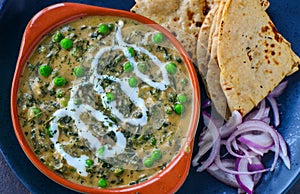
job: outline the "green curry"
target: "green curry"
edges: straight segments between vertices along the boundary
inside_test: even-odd
[[[28,141],[38,158],[51,169],[65,178],[80,184],[97,187],[116,187],[135,184],[145,181],[165,167],[182,147],[182,143],[185,139],[192,115],[193,97],[193,91],[188,71],[182,58],[163,34],[150,27],[125,18],[90,16],[69,23],[48,34],[40,43],[31,56],[27,63],[21,78],[18,94],[18,112],[21,125]]]

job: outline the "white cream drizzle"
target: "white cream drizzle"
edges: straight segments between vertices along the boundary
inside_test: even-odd
[[[95,151],[94,165],[98,163],[98,158],[104,159],[111,158],[123,152],[126,147],[126,139],[122,133],[118,131],[119,127],[116,124],[100,111],[87,104],[76,105],[75,101],[76,97],[75,96],[81,86],[82,87],[88,84],[93,84],[93,91],[102,96],[102,102],[105,108],[109,108],[111,110],[111,114],[115,116],[124,123],[128,123],[135,126],[143,126],[147,124],[147,112],[148,110],[143,99],[138,97],[139,89],[138,87],[132,88],[128,85],[128,78],[119,78],[107,75],[99,75],[97,69],[99,61],[104,53],[119,50],[123,52],[128,61],[130,61],[134,68],[134,74],[144,82],[153,87],[162,90],[166,90],[170,82],[165,67],[166,63],[161,62],[160,60],[146,49],[133,44],[128,44],[123,41],[121,29],[125,23],[119,20],[116,32],[116,45],[109,46],[101,48],[95,55],[91,63],[91,73],[89,81],[77,83],[75,82],[70,94],[70,98],[67,107],[58,110],[52,115],[54,118],[50,123],[50,132],[54,135],[49,139],[54,143],[56,151],[67,161],[67,163],[77,169],[77,172],[84,176],[89,175],[86,171],[86,165],[85,161],[89,158],[87,155],[82,155],[78,158],[72,156],[63,149],[63,145],[67,145],[72,142],[63,142],[61,143],[58,141],[60,133],[58,127],[58,120],[64,117],[68,116],[72,118],[78,130],[78,136],[85,139],[88,143],[91,149]],[[104,89],[101,86],[101,80],[108,79],[119,84],[122,90],[136,106],[141,110],[142,116],[141,118],[127,118],[118,110],[115,101],[108,103],[106,98]],[[116,134],[116,141],[115,145],[108,147],[108,145],[102,145],[98,138],[93,135],[80,117],[83,113],[87,112],[98,121],[108,128],[107,132],[112,131]],[[132,47],[136,51],[143,53],[149,56],[153,63],[158,66],[162,74],[162,81],[156,82],[150,79],[149,76],[138,71],[137,64],[138,64],[132,56],[128,53],[128,47]],[[104,152],[100,154],[96,151],[105,146]]]

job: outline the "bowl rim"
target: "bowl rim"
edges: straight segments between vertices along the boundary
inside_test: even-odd
[[[25,154],[34,165],[38,169],[45,175],[52,180],[61,185],[75,191],[91,193],[133,193],[137,192],[148,193],[152,193],[152,191],[157,191],[161,193],[173,193],[178,190],[185,180],[188,174],[190,166],[193,147],[194,139],[198,124],[200,115],[200,88],[197,75],[191,59],[178,41],[174,38],[172,34],[152,20],[137,14],[127,11],[76,3],[58,3],[45,8],[36,14],[29,22],[24,32],[12,84],[11,93],[11,115],[15,134]],[[95,187],[84,186],[68,180],[57,174],[41,162],[30,147],[25,137],[18,120],[17,99],[17,95],[22,72],[27,60],[45,34],[50,32],[60,26],[73,20],[92,15],[107,16],[116,16],[136,20],[162,32],[172,43],[180,53],[187,67],[194,91],[194,101],[193,114],[186,139],[179,152],[165,168],[144,182],[129,186],[124,186],[116,188],[110,188],[106,189]]]

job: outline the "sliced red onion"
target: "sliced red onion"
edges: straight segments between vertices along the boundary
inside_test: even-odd
[[[256,120],[250,120],[243,123],[238,126],[238,130],[233,133],[228,139],[227,141],[229,146],[231,144],[229,143],[239,135],[245,133],[251,132],[254,131],[259,131],[269,133],[272,138],[274,142],[274,152],[275,150],[273,165],[272,163],[271,170],[272,172],[274,169],[279,156],[280,148],[279,143],[279,139],[277,133],[277,131],[275,130],[270,126],[262,121]]]
[[[269,125],[270,125],[270,121],[271,121],[270,117],[267,117],[263,118],[260,120],[268,124]]]
[[[241,114],[237,111],[236,110],[232,112],[232,115],[226,123],[221,127],[220,128],[220,133],[222,138],[228,137],[235,129],[236,131],[236,127],[240,124],[242,123],[242,118]]]
[[[256,173],[258,174],[254,174],[253,177],[254,184],[257,185],[258,183],[262,177],[262,173]]]
[[[279,97],[287,86],[288,85],[288,81],[284,81],[280,83],[274,90],[270,92],[268,96],[274,98]]]
[[[267,98],[270,103],[271,107],[273,111],[274,117],[274,123],[275,127],[278,127],[280,123],[280,120],[278,106],[277,102],[275,98],[281,95],[283,91],[287,86],[288,82],[286,81],[285,81],[281,83],[272,91],[271,91],[267,97]]]
[[[287,145],[284,139],[274,128],[270,126],[270,119],[269,114],[271,108],[266,106],[266,102],[264,99],[259,105],[257,109],[246,115],[244,120],[238,111],[234,111],[228,121],[223,125],[223,119],[220,123],[217,116],[213,118],[206,112],[203,113],[203,120],[207,130],[202,133],[199,145],[199,151],[193,159],[192,165],[196,166],[199,165],[199,161],[204,154],[211,149],[210,155],[196,171],[201,171],[206,170],[214,177],[228,185],[234,187],[238,187],[238,193],[253,193],[253,188],[260,180],[263,172],[273,171],[280,156],[287,168],[290,168],[290,159],[288,156],[288,152]],[[274,124],[276,127],[280,125],[278,106],[275,98],[279,96],[287,85],[287,82],[281,82],[267,97],[272,109],[274,117]],[[261,160],[263,155],[270,151],[274,151],[274,159],[270,168],[265,168]],[[226,158],[228,154],[237,158],[235,159],[220,159],[220,149],[221,145],[225,145],[227,149]],[[207,99],[201,108],[205,109],[211,106],[211,101]],[[213,109],[212,111],[212,115],[214,115]],[[236,159],[236,165],[234,163]]]
[[[213,138],[214,143],[215,141],[219,135],[218,127],[217,126],[215,122],[212,118],[210,114],[206,112],[203,112],[203,121],[205,126],[207,126],[208,130],[207,132],[209,132]]]
[[[270,107],[266,107],[261,119],[263,119],[269,117],[270,109]]]
[[[280,123],[279,113],[278,106],[277,102],[275,98],[271,97],[268,96],[267,98],[270,103],[270,105],[271,105],[274,117],[274,123],[275,127],[278,127]]]
[[[267,153],[269,152],[272,147],[268,149],[262,149],[256,148],[249,146],[249,150],[250,149],[255,153],[258,155],[262,156]]]
[[[281,148],[279,155],[282,160],[287,168],[290,169],[291,168],[291,164],[290,159],[288,155],[284,155],[283,151],[282,150]],[[271,150],[274,151],[274,147],[272,147]]]
[[[287,156],[288,155],[288,151],[286,143],[284,139],[281,134],[277,131],[276,130],[279,139],[280,147],[281,150],[284,156]]]
[[[212,164],[209,168],[207,168],[208,173],[210,174],[218,180],[232,187],[237,188],[239,187],[239,185],[236,180],[235,175],[227,173],[219,169],[216,164]],[[233,159],[225,159],[221,161],[226,168],[229,168],[234,169],[235,167],[235,160]]]
[[[213,163],[215,159],[217,154],[219,154],[221,139],[220,141],[220,136],[218,136],[218,138],[214,145],[208,158],[203,162],[201,166],[197,168],[197,172],[201,172],[205,170]]]
[[[262,120],[264,118],[268,117],[270,109],[268,108],[270,107],[266,107],[266,103],[265,100],[262,100],[260,103],[258,110],[255,110],[245,116],[244,121],[251,120]]]
[[[238,183],[240,186],[246,193],[251,194],[253,193],[254,185],[253,177],[250,175],[235,175],[236,178]],[[236,166],[236,170],[239,171],[249,172],[248,171],[248,164],[249,164],[247,160],[243,158],[237,158]]]
[[[234,139],[231,139],[231,141],[228,141],[228,138],[225,145],[227,150],[231,155],[236,157],[239,158],[248,158],[246,159],[251,160],[251,156],[252,157],[254,156],[249,155],[247,149],[248,148],[243,148],[241,144],[239,144],[236,142],[236,138],[232,138]],[[237,153],[232,150],[232,146],[236,151],[242,151],[242,153]]]
[[[218,166],[214,163],[212,163],[207,169],[207,170],[214,171],[218,171],[219,170]]]
[[[209,114],[210,113],[204,112],[203,113],[203,121],[205,125],[207,127],[205,131],[202,135],[203,135],[198,144],[198,145],[201,149],[198,150],[198,152],[194,158],[193,157],[192,164],[194,166],[198,166],[199,164],[199,162],[198,162],[203,155],[217,143],[220,144],[220,138],[219,135],[218,129],[215,123]],[[218,141],[219,141],[219,142],[215,142]]]
[[[203,102],[201,107],[203,108],[201,109],[205,109],[211,106],[212,103],[210,99],[206,98],[208,99],[204,100],[204,102]]]
[[[235,169],[236,160],[234,159],[222,159],[221,161],[224,167],[232,169]],[[212,163],[212,165],[208,167],[209,170],[214,171],[221,169],[214,163]]]
[[[246,193],[243,189],[239,188],[238,189],[237,193],[240,194],[245,194]]]
[[[238,146],[237,142],[235,138],[232,142],[232,146],[236,151],[239,150],[239,144]],[[226,145],[226,144],[225,143],[225,145]]]
[[[197,153],[194,157],[192,161],[192,165],[194,166],[198,166],[199,164],[198,160],[199,161],[203,155],[205,155],[213,146],[213,139],[210,132],[209,134],[207,131],[207,128],[204,128],[204,130],[200,137],[198,145],[199,148]]]
[[[215,163],[218,167],[219,168],[227,173],[229,173],[235,175],[251,175],[253,174],[266,172],[270,170],[269,168],[267,169],[260,170],[256,171],[248,172],[250,171],[238,171],[230,169],[224,166],[224,165],[220,159],[220,155],[218,153],[215,159]]]
[[[240,148],[239,149],[244,153],[244,157],[241,158],[246,158],[250,164],[252,163],[252,159],[254,156],[255,155],[251,154],[253,152],[249,151],[248,150],[248,149],[243,147],[242,145],[238,147]]]
[[[252,158],[252,163],[249,163],[248,166],[248,170],[250,171],[254,171],[263,170],[264,168],[264,166],[261,161],[260,158],[256,157]]]
[[[280,153],[280,157],[283,161],[286,167],[289,169],[291,168],[291,164],[290,159],[287,155],[284,155],[281,151]]]
[[[258,119],[258,120],[262,118],[263,117],[264,117],[265,110],[266,106],[266,104],[265,100],[262,100],[260,103],[260,104],[257,114],[251,119]]]
[[[273,140],[269,134],[262,132],[264,133],[256,134],[251,133],[243,134],[238,138],[238,142],[239,141],[244,144],[250,147],[261,149],[270,149],[273,145],[274,144]]]

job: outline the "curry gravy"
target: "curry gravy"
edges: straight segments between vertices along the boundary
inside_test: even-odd
[[[80,184],[96,187],[116,187],[135,184],[145,181],[165,167],[179,151],[184,140],[191,120],[193,101],[193,92],[189,75],[184,62],[179,53],[173,47],[167,38],[163,38],[155,42],[153,38],[158,32],[150,27],[125,18],[94,16],[88,16],[64,25],[45,36],[39,44],[27,62],[22,75],[18,95],[18,111],[20,123],[28,142],[39,159],[51,169],[65,178]],[[62,43],[62,39],[70,39],[72,44],[70,48],[66,48]],[[109,31],[102,33],[99,27],[103,23]],[[172,62],[171,71],[167,66]],[[65,80],[58,83],[57,78]],[[48,66],[46,70],[41,66]]]

